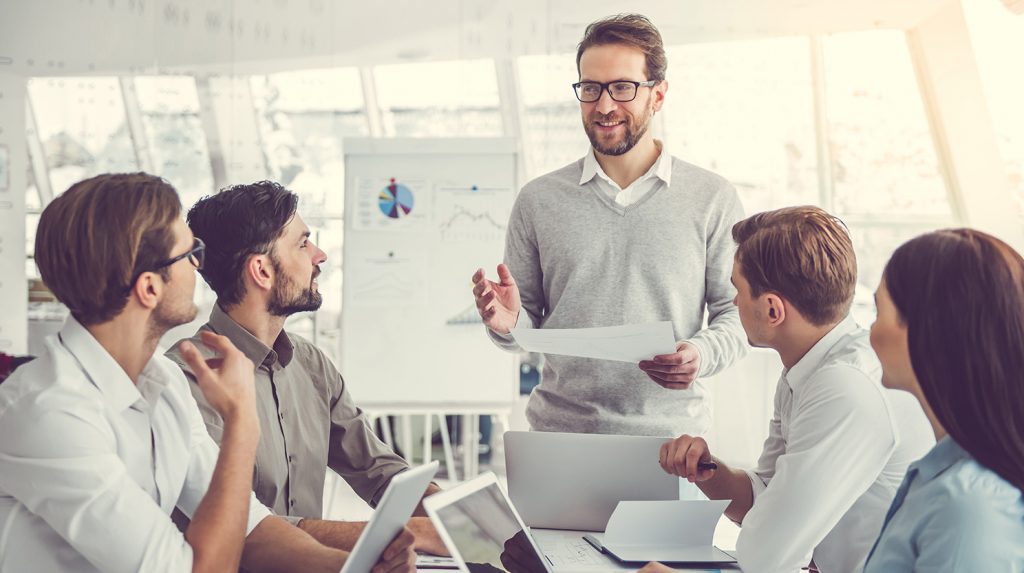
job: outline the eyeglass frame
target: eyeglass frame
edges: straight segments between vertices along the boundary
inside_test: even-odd
[[[206,244],[199,238],[194,236],[193,247],[184,253],[165,260],[158,263],[152,268],[138,272],[133,278],[125,290],[126,294],[130,292],[141,275],[147,272],[156,272],[168,267],[184,259],[195,257],[195,260],[188,261],[198,270],[202,270],[205,262],[205,254]]]
[[[601,95],[606,92],[613,101],[621,103],[626,103],[635,100],[640,87],[654,87],[662,80],[648,80],[641,82],[629,80],[616,80],[609,82],[581,81],[571,84],[574,94],[581,103],[593,103],[597,102],[601,99]],[[618,83],[628,83],[634,85],[634,93],[632,98],[627,100],[620,100],[615,98],[610,89],[610,85]],[[598,84],[601,88],[601,94],[596,99],[587,101],[582,99],[578,90],[584,84]]]

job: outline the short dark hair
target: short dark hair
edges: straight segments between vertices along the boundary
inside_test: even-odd
[[[789,300],[807,320],[818,326],[836,323],[848,314],[854,297],[857,275],[856,255],[848,232],[842,221],[816,206],[800,206],[759,213],[735,224],[732,229],[732,235],[737,245],[736,260],[755,297],[760,296],[766,292],[775,292]]]
[[[246,287],[242,275],[244,266],[251,255],[260,254],[273,255],[273,246],[297,211],[298,196],[278,183],[271,181],[260,181],[255,183],[230,186],[213,195],[202,198],[189,209],[187,221],[194,234],[206,243],[206,260],[200,273],[217,295],[219,304],[226,309],[241,302]]]
[[[888,261],[882,279],[901,320],[906,326],[911,365],[930,408],[951,437],[980,463],[1024,491],[1024,385],[1021,378],[1024,367],[1024,258],[1005,242],[977,230],[961,228],[933,232],[917,237],[899,247]]]
[[[181,204],[176,191],[168,182],[159,177],[140,172],[127,174],[102,174],[76,183],[48,204],[40,216],[35,245],[35,259],[43,282],[83,326],[110,321],[125,308],[132,283],[142,273],[153,269],[169,257],[175,241],[173,224],[181,216]],[[170,277],[168,269],[157,270],[166,281]]]
[[[644,53],[646,59],[645,72],[648,80],[665,80],[667,60],[661,35],[659,31],[647,17],[637,14],[618,14],[594,22],[587,26],[583,38],[578,46],[576,59],[578,75],[580,71],[580,61],[585,50],[591,47],[603,45],[618,44],[634,47]]]

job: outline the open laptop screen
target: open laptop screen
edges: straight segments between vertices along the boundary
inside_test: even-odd
[[[538,554],[533,544],[519,522],[496,483],[492,483],[476,491],[436,510],[436,517],[440,520],[460,555],[471,573],[507,572],[512,573],[543,573],[547,571],[542,556]]]

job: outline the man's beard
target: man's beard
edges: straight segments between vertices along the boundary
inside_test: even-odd
[[[267,309],[270,314],[276,316],[289,316],[296,313],[318,310],[322,304],[322,294],[312,289],[312,280],[317,278],[321,271],[317,268],[311,278],[310,284],[301,290],[297,287],[297,283],[285,274],[278,263],[272,259],[272,265],[275,271],[276,280],[271,292],[270,299],[267,304]]]
[[[624,135],[619,142],[611,145],[604,145],[600,141],[594,127],[594,121],[603,121],[607,117],[596,112],[584,120],[585,131],[595,151],[604,155],[613,156],[619,156],[629,152],[647,132],[652,115],[649,104],[645,108],[642,122],[633,128],[632,122],[633,118],[626,114],[622,114]]]

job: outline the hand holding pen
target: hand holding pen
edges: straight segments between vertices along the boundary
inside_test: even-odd
[[[661,447],[659,455],[659,463],[666,472],[686,479],[691,482],[700,482],[711,478],[719,467],[710,453],[707,443],[703,438],[685,435],[665,443]]]

